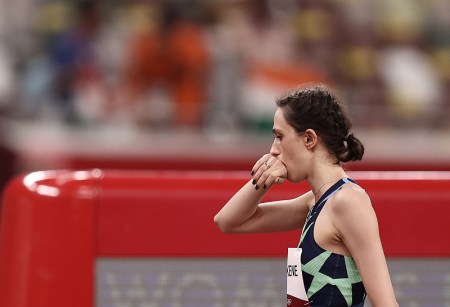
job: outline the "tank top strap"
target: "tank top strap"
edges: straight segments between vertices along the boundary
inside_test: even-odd
[[[343,185],[350,182],[356,184],[356,182],[350,178],[344,177],[331,186],[321,197],[308,212],[304,226],[303,224],[302,234],[300,238],[299,247],[306,233],[305,229],[306,230],[313,223],[314,223],[327,200],[342,188]]]
[[[321,209],[328,199],[341,189],[343,185],[350,182],[356,184],[356,182],[352,179],[347,177],[343,177],[345,178],[342,178],[329,188],[316,203],[313,207],[311,211],[314,212],[320,211]]]

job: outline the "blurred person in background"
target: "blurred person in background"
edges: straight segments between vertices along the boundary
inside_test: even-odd
[[[100,24],[100,9],[97,1],[83,0],[73,4],[58,2],[49,2],[41,7],[38,15],[37,28],[41,33],[41,38],[32,49],[30,57],[24,66],[21,81],[21,104],[19,108],[19,113],[26,118],[49,118],[56,121],[73,124],[95,120],[102,117],[105,100],[103,96],[102,74],[97,57],[97,31]]]
[[[385,121],[386,115],[384,111],[386,108],[385,102],[386,100],[384,88],[377,64],[377,47],[378,40],[373,25],[377,15],[373,14],[376,8],[376,3],[371,0],[350,0],[338,6],[335,11],[335,20],[339,20],[339,33],[338,38],[335,44],[334,55],[335,61],[333,78],[339,85],[339,90],[345,101],[347,101],[352,112],[353,125],[362,126],[368,129],[376,129],[382,127]]]
[[[210,55],[207,48],[206,35],[203,29],[202,11],[197,3],[187,1],[184,5],[174,6],[167,5],[165,9],[165,20],[168,37],[166,42],[167,50],[166,50],[169,60],[169,77],[172,84],[173,95],[176,107],[175,122],[177,126],[183,127],[200,128],[204,123],[204,118],[207,100],[207,83],[210,70]]]
[[[244,80],[242,87],[243,104],[241,109],[248,128],[263,132],[270,131],[271,127],[272,116],[274,109],[271,100],[276,94],[306,82],[330,82],[329,77],[326,71],[301,52],[304,47],[299,42],[296,30],[303,33],[305,27],[297,27],[293,16],[294,12],[303,12],[305,8],[302,2],[298,5],[293,1],[285,1],[281,2],[266,0],[262,1],[254,0],[248,0],[240,2],[240,15],[235,17],[235,28],[239,33],[237,42],[241,48],[245,65]]]
[[[303,228],[299,245],[302,249],[301,258],[303,280],[310,306],[363,306],[367,294],[373,307],[398,307],[394,293],[379,234],[377,218],[368,195],[356,182],[349,178],[342,165],[346,162],[361,160],[364,153],[364,147],[360,140],[354,136],[351,130],[352,125],[340,101],[324,86],[309,85],[279,98],[276,103],[278,107],[274,116],[273,130],[275,139],[269,152],[255,163],[251,173],[252,177],[225,205],[213,219],[223,232],[243,233],[273,232],[294,230]],[[281,184],[287,180],[296,184],[306,180],[312,190],[294,199],[261,203],[262,198],[275,183]]]
[[[208,25],[206,33],[206,39],[210,57],[210,69],[208,83],[208,104],[205,119],[206,131],[220,135],[227,133],[234,133],[243,127],[242,107],[243,101],[241,86],[244,81],[245,63],[243,53],[242,46],[239,42],[239,23],[236,22],[239,17],[239,10],[240,6],[232,1],[230,2],[219,2],[211,4],[208,8]]]
[[[442,82],[433,66],[432,59],[426,48],[424,33],[425,26],[423,16],[423,4],[414,1],[398,2],[392,2],[386,1],[380,9],[380,17],[377,24],[381,45],[379,45],[377,62],[386,92],[386,105],[392,118],[391,125],[402,127],[416,127],[420,126],[431,127],[442,109],[442,96],[443,91]]]
[[[173,107],[168,76],[169,66],[164,41],[166,32],[164,28],[162,10],[159,5],[143,4],[131,4],[125,7],[125,11],[129,32],[125,40],[122,83],[120,87],[122,91],[121,97],[117,103],[120,111],[128,115],[130,120],[142,125],[166,127],[172,125]]]
[[[15,86],[14,63],[13,58],[7,44],[4,43],[3,39],[4,24],[0,23],[0,216],[1,214],[2,193],[8,181],[15,175],[17,170],[16,167],[16,153],[7,141],[6,136],[7,127],[5,125],[5,120],[11,113],[14,107],[13,102],[15,98]]]
[[[54,76],[52,80],[52,90],[55,96],[56,103],[61,110],[63,118],[69,122],[76,122],[81,119],[83,111],[83,104],[93,104],[98,103],[91,94],[99,82],[101,84],[101,72],[98,66],[98,61],[95,46],[100,20],[100,13],[99,4],[95,1],[84,0],[77,3],[74,23],[55,36],[49,50],[50,60],[54,70]],[[89,117],[93,107],[88,105],[85,114]]]
[[[426,49],[430,54],[433,67],[438,77],[442,82],[443,91],[441,96],[442,100],[441,104],[442,108],[436,118],[434,125],[435,127],[447,129],[450,128],[450,2],[445,0],[437,0],[435,1],[427,2],[427,5],[424,10],[424,29],[423,33],[424,39],[424,44]]]
[[[13,62],[13,58],[10,54],[10,50],[2,41],[0,35],[0,114],[3,115],[8,113],[12,108],[12,102],[15,97],[15,78]]]
[[[195,3],[188,3],[183,5],[170,1],[158,6],[140,5],[136,7],[135,14],[140,18],[140,22],[135,26],[129,40],[129,47],[126,54],[127,62],[125,69],[126,98],[131,105],[144,106],[145,112],[149,114],[148,120],[142,119],[153,126],[167,122],[178,127],[199,129],[203,124],[206,110],[209,66],[209,52],[201,24],[202,15],[196,15],[201,11]],[[141,108],[139,113],[143,113]]]

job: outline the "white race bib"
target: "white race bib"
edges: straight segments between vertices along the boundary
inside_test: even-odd
[[[287,307],[302,307],[309,306],[308,300],[304,286],[301,268],[301,255],[302,251],[301,248],[288,248],[287,267]]]

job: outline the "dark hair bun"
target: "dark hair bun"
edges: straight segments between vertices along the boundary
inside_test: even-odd
[[[339,161],[342,162],[361,160],[364,154],[364,147],[361,141],[352,134],[354,133],[351,133],[346,136],[345,140],[346,146],[346,150],[344,154],[338,156]]]

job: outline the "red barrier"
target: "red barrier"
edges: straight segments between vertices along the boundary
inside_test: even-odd
[[[2,217],[0,228],[0,307],[43,306],[88,306],[85,302],[92,302],[93,292],[93,271],[95,240],[95,220],[97,190],[95,173],[38,172],[22,177],[17,177],[9,185],[5,191],[2,208]]]
[[[213,216],[241,185],[250,178],[249,174],[232,172],[137,172],[92,170],[88,171],[60,171],[38,172],[15,178],[5,190],[0,232],[0,306],[12,307],[91,306],[93,302],[94,266],[95,258],[104,256],[119,257],[131,256],[138,257],[284,257],[287,247],[296,245],[299,239],[299,231],[272,234],[226,235],[221,233],[213,223]],[[350,175],[359,182],[370,195],[379,220],[381,235],[386,254],[390,257],[450,257],[450,247],[448,243],[450,216],[450,172],[354,172]],[[307,190],[306,184],[287,184],[273,188],[266,196],[267,200],[293,197]]]

